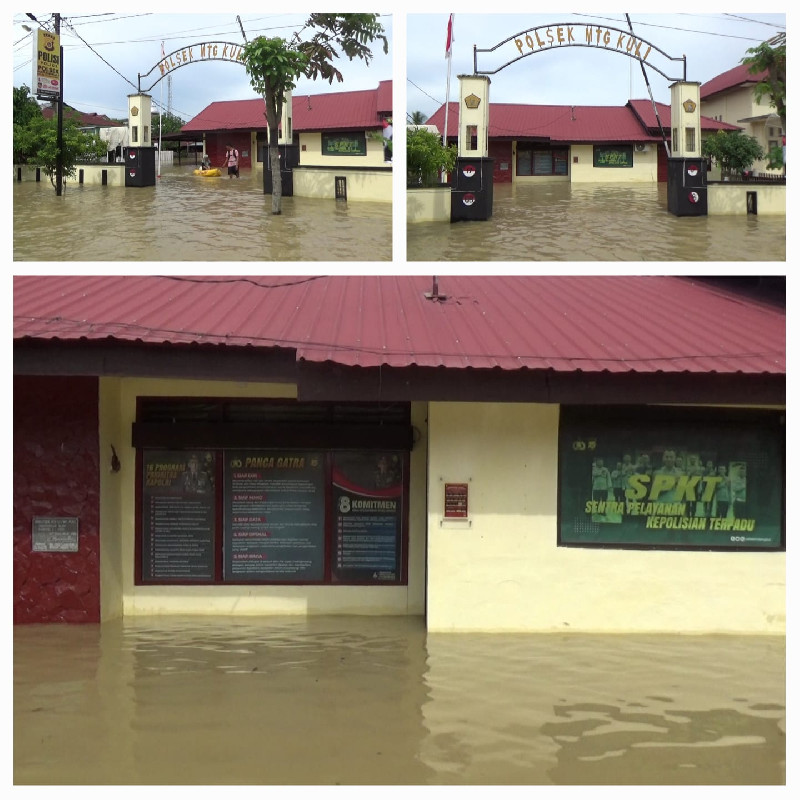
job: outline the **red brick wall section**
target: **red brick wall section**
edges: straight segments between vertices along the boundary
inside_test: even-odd
[[[100,619],[99,539],[99,505],[98,382],[97,378],[29,377],[14,378],[13,532],[14,544],[14,623],[98,623]],[[32,519],[36,517],[76,517],[79,521],[79,551],[67,553],[31,552]]]

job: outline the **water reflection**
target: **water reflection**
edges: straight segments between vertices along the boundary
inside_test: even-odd
[[[304,618],[192,618],[140,619],[94,626],[17,626],[14,630],[14,777],[17,784],[528,785],[567,784],[781,784],[785,782],[785,644],[779,637],[724,637],[467,634],[427,634],[418,618],[314,617]]]
[[[667,184],[640,186],[559,183],[536,185],[499,184],[494,187],[493,215],[489,220],[449,223],[416,223],[407,227],[407,258],[411,261],[602,261],[606,262],[673,261],[786,261],[786,221],[784,216],[730,216],[676,217],[667,211]]]
[[[123,188],[69,183],[64,196],[58,198],[48,180],[14,182],[13,235],[15,261],[32,261],[386,261],[391,259],[392,228],[390,203],[352,202],[291,197],[282,199],[282,215],[271,215],[271,195],[265,195],[260,178],[243,170],[241,179],[194,177],[192,166],[165,167],[156,186]]]

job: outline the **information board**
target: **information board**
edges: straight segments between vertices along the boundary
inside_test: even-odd
[[[403,492],[405,468],[405,454],[401,452],[375,452],[342,451],[334,453],[332,466],[334,537],[332,572],[333,580],[341,582],[395,582],[400,580],[403,520]]]
[[[741,415],[726,421],[720,412],[661,409],[627,415],[619,410],[562,408],[559,451],[559,510],[560,544],[603,544],[697,548],[751,548],[776,549],[783,546],[784,429],[778,414]]]
[[[143,502],[142,574],[143,580],[212,580],[215,576],[214,541],[215,505],[215,455],[210,452],[164,451],[145,451],[143,457]]]
[[[324,577],[325,498],[325,458],[319,451],[225,451],[224,579],[232,581],[321,581]]]

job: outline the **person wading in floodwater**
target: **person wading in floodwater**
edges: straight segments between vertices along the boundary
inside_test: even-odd
[[[229,144],[227,144],[224,165],[227,165],[228,171],[229,179],[234,176],[238,178],[239,176],[239,172],[238,163],[239,155],[238,151]]]

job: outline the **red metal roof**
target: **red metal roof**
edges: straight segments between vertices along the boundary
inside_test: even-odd
[[[219,345],[254,348],[290,348],[301,361],[359,366],[531,369],[565,372],[785,374],[785,311],[688,278],[652,276],[446,276],[438,279],[439,302],[426,298],[434,284],[429,276],[247,277],[57,276],[15,276],[14,281],[14,340],[97,341]]]
[[[757,83],[768,74],[766,70],[759,72],[754,75],[749,72],[749,65],[741,64],[717,76],[704,84],[700,88],[700,94],[701,100],[708,98],[720,92],[749,84],[753,84]]]
[[[489,139],[543,137],[545,141],[560,142],[648,142],[660,139],[655,113],[650,100],[635,100],[622,107],[592,106],[549,106],[490,103]],[[448,138],[458,138],[458,102],[450,102],[448,114]],[[701,116],[702,129],[709,131],[739,129],[734,126]],[[668,105],[657,103],[658,111],[665,132],[670,136],[671,109]],[[425,122],[443,131],[445,114],[443,105]]]
[[[392,81],[382,81],[377,89],[314,95],[292,95],[292,117],[293,127],[296,132],[341,129],[357,129],[361,130],[382,128],[382,115],[391,114],[392,102]],[[215,130],[250,130],[267,128],[263,99],[255,98],[247,100],[213,102],[199,114],[182,127],[182,132],[197,132]]]
[[[652,102],[648,99],[630,100],[628,105],[643,125],[656,134],[658,133],[658,121]],[[708,132],[715,132],[721,130],[734,131],[742,129],[738,126],[723,122],[701,115],[701,130]],[[671,105],[656,103],[658,115],[667,137],[671,139]]]
[[[112,120],[106,116],[92,112],[81,112],[68,106],[64,106],[64,117],[76,119],[80,127],[124,127],[125,123]],[[42,107],[42,114],[45,119],[52,119],[55,113],[52,106]]]

